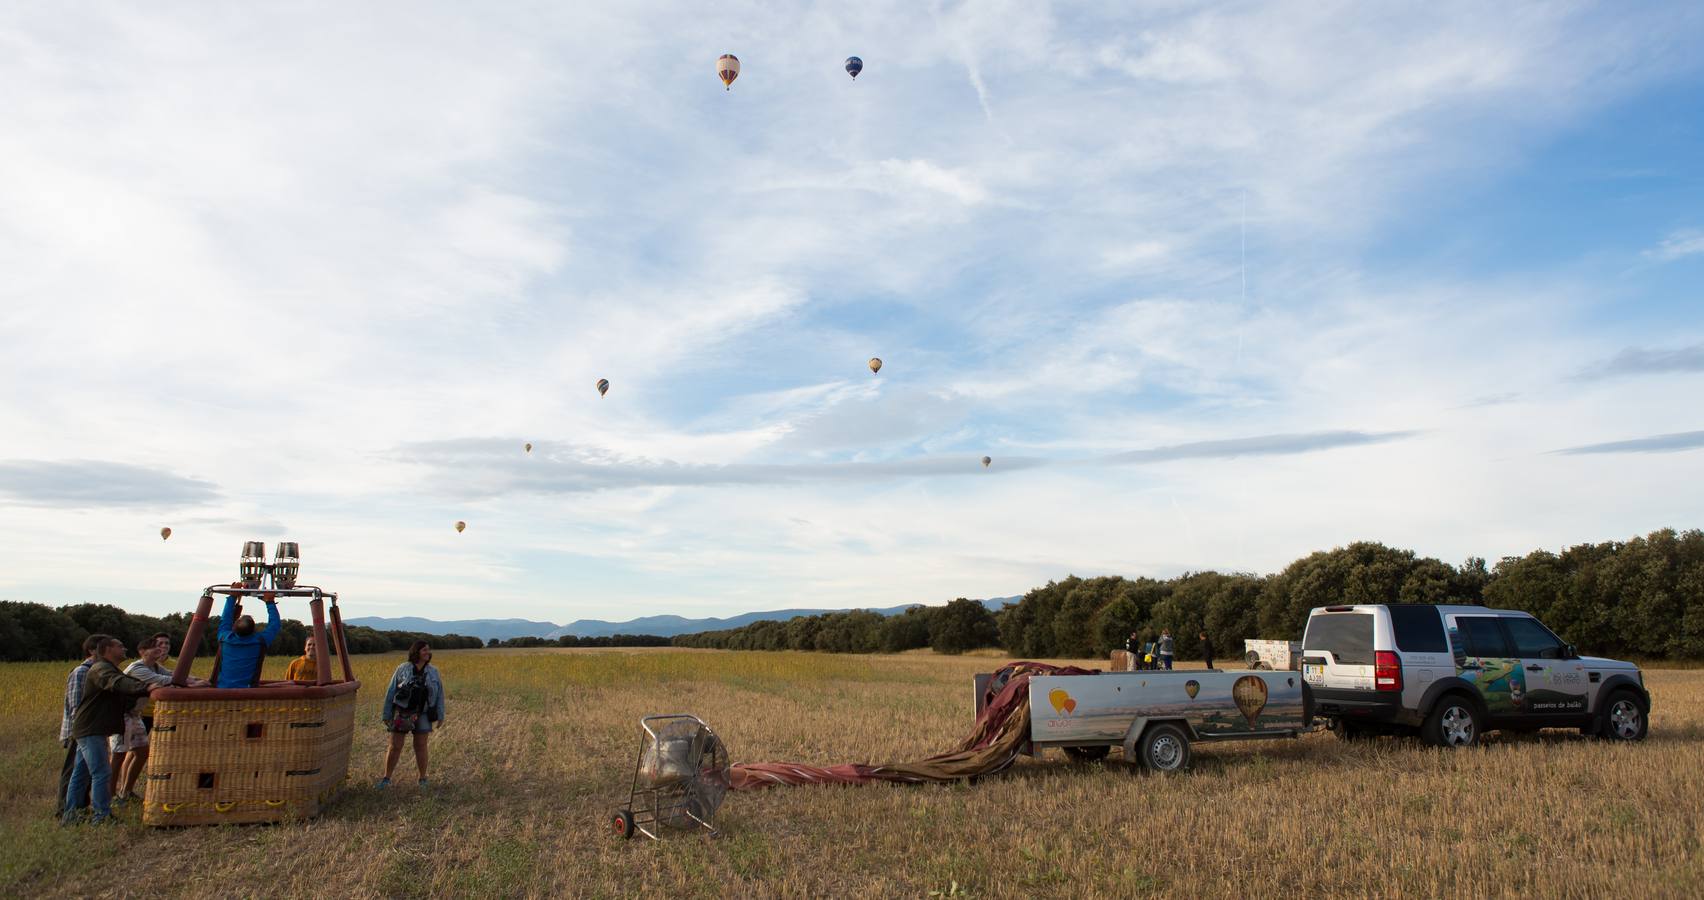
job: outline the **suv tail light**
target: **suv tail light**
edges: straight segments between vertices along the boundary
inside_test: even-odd
[[[1401,664],[1398,655],[1391,651],[1375,651],[1374,670],[1375,691],[1401,691],[1403,687]]]

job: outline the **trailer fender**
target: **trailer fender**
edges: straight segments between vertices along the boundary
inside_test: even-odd
[[[1196,731],[1187,719],[1179,717],[1138,717],[1132,721],[1121,743],[1126,760],[1133,763],[1138,761],[1137,745],[1146,729],[1152,724],[1165,723],[1175,724],[1182,728],[1189,741],[1194,742],[1200,739]]]

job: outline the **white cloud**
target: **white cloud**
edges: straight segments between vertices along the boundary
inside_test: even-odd
[[[1664,263],[1695,255],[1704,254],[1704,232],[1692,229],[1682,229],[1670,233],[1657,246],[1645,251],[1644,256]]]

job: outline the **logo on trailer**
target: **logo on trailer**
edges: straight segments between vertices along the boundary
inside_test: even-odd
[[[1063,689],[1057,688],[1050,691],[1047,698],[1055,711],[1056,715],[1069,715],[1073,713],[1078,703]]]

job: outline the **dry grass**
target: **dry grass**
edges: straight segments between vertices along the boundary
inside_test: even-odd
[[[740,760],[881,761],[919,757],[946,747],[967,729],[971,673],[992,668],[988,659],[659,651],[443,651],[436,656],[450,693],[449,725],[433,739],[433,788],[417,792],[405,757],[401,786],[381,793],[371,786],[381,762],[380,691],[363,689],[352,788],[318,820],[294,825],[176,830],[57,828],[48,817],[61,750],[54,739],[65,664],[0,665],[0,759],[0,895],[626,896],[659,890],[674,896],[926,895],[953,890],[984,896],[1636,896],[1697,896],[1704,892],[1699,846],[1704,815],[1704,671],[1668,670],[1649,673],[1655,704],[1651,739],[1641,746],[1609,746],[1564,733],[1493,740],[1481,750],[1447,754],[1395,739],[1346,746],[1327,736],[1199,749],[1194,771],[1181,777],[1144,777],[1117,763],[1074,767],[1053,754],[970,787],[787,788],[730,797],[717,818],[725,838],[620,843],[605,831],[605,816],[626,797],[642,714],[690,710],[713,724]],[[380,685],[399,657],[358,659],[361,678]]]

